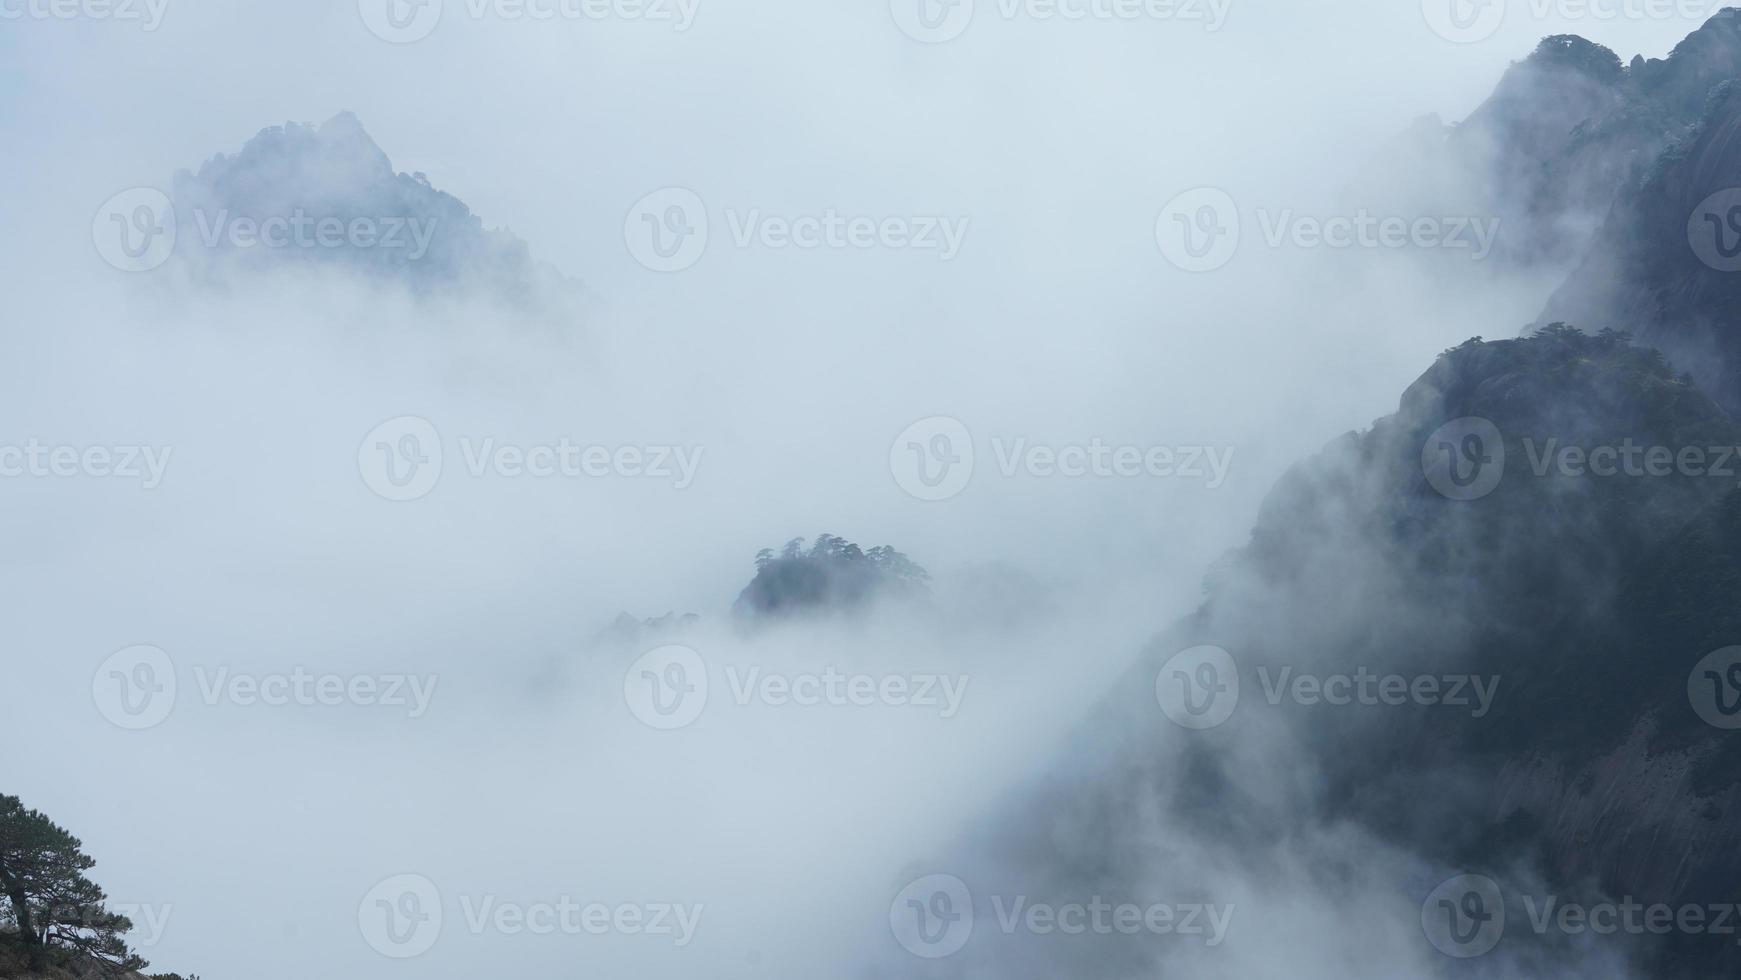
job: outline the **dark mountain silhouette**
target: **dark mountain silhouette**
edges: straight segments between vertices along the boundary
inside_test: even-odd
[[[1310,876],[1313,897],[1377,890],[1421,899],[1452,874],[1481,874],[1539,899],[1711,908],[1732,904],[1741,872],[1741,746],[1725,718],[1741,718],[1741,658],[1724,658],[1741,628],[1741,222],[1741,179],[1741,11],[1723,10],[1662,59],[1622,62],[1612,51],[1577,37],[1551,37],[1507,73],[1492,97],[1455,130],[1423,120],[1403,143],[1432,161],[1432,178],[1469,192],[1506,221],[1505,258],[1515,264],[1565,262],[1576,266],[1527,337],[1490,343],[1477,338],[1445,354],[1404,393],[1397,412],[1289,470],[1267,498],[1248,543],[1213,567],[1198,611],[1157,640],[1057,754],[1058,762],[955,847],[949,861],[981,893],[1149,894],[1159,881],[1262,881],[1244,909],[1247,924],[1288,919],[1278,867]],[[1678,929],[1601,939],[1533,929],[1514,891],[1503,942],[1489,957],[1461,963],[1419,940],[1428,975],[1532,975],[1596,957],[1591,973],[1685,980],[1741,975],[1734,936]],[[1180,963],[1176,937],[1131,936],[1091,951],[1033,938],[974,944],[947,975],[1056,976],[1117,967],[1131,973]],[[1163,709],[1173,658],[1205,646],[1227,651],[1240,683],[1235,706],[1221,725],[1191,731]],[[1280,677],[1431,677],[1442,693],[1461,677],[1468,706],[1417,698],[1339,706],[1293,695]],[[1483,682],[1491,697],[1479,706],[1469,689]]]
[[[947,866],[966,869],[982,894],[1153,895],[1156,881],[1184,887],[1203,863],[1278,885],[1278,868],[1306,865],[1319,895],[1355,886],[1347,855],[1315,853],[1318,841],[1358,831],[1378,841],[1354,849],[1377,886],[1421,898],[1452,873],[1477,873],[1567,900],[1726,904],[1741,876],[1741,757],[1734,734],[1704,721],[1689,699],[1689,679],[1704,656],[1741,639],[1741,458],[1728,458],[1728,474],[1653,471],[1643,447],[1738,447],[1741,427],[1657,353],[1616,332],[1594,337],[1557,325],[1527,339],[1468,343],[1446,354],[1404,394],[1398,411],[1293,468],[1269,494],[1248,544],[1216,567],[1200,610],[1156,641],[1059,753],[1060,763],[961,844]],[[1012,957],[1009,945],[976,940],[960,968],[995,965],[1002,977],[1077,975],[1120,958],[1131,975],[1179,955],[1179,937],[1129,936],[1088,948],[1035,940]],[[1220,727],[1193,732],[1170,720],[1156,699],[1173,656],[1204,644],[1228,651],[1240,675],[1236,707]],[[1480,499],[1453,499],[1435,489],[1425,464],[1444,425],[1474,416],[1491,422],[1503,443],[1502,477]],[[1681,934],[1617,939],[1610,950],[1644,977],[1685,978],[1736,975],[1741,958],[1732,936]],[[1268,694],[1284,670],[1296,675],[1434,677],[1445,702],[1327,704]],[[1514,893],[1502,955],[1566,965],[1565,936],[1533,934]],[[1606,477],[1559,466],[1557,449],[1638,445],[1637,466]],[[1288,918],[1266,884],[1240,908],[1247,930]],[[1472,685],[1450,703],[1451,677],[1483,677],[1492,696],[1483,709]],[[1422,962],[1455,965],[1420,938]]]
[[[756,558],[757,573],[735,601],[734,614],[745,620],[757,621],[810,614],[862,611],[881,599],[917,599],[928,595],[928,573],[897,550],[886,546],[865,549],[837,536],[822,533],[806,551],[802,537],[788,542],[779,553],[764,549]]]
[[[1296,469],[1274,490],[1235,571],[1224,571],[1199,616],[1171,643],[1211,642],[1239,651],[1244,665],[1314,664],[1316,669],[1351,673],[1363,665],[1404,674],[1458,672],[1500,678],[1500,693],[1485,717],[1438,709],[1317,713],[1299,708],[1296,730],[1325,777],[1316,808],[1327,819],[1346,816],[1440,860],[1497,871],[1526,858],[1562,888],[1592,882],[1606,894],[1674,904],[1718,902],[1741,876],[1741,763],[1732,734],[1705,722],[1689,701],[1689,677],[1704,656],[1737,641],[1734,586],[1741,578],[1739,425],[1657,353],[1614,333],[1593,337],[1554,326],[1531,339],[1466,345],[1446,355],[1405,394],[1399,412]],[[1450,500],[1429,486],[1422,463],[1440,426],[1469,416],[1489,420],[1503,437],[1504,475],[1490,496],[1467,501]],[[1735,968],[1735,945],[1709,937],[1680,936],[1647,948],[1641,963],[1660,976],[1700,975],[1715,962]],[[1592,452],[1604,446],[1639,448],[1611,474],[1554,460],[1556,448]],[[1681,461],[1687,448],[1702,454],[1696,466]]]

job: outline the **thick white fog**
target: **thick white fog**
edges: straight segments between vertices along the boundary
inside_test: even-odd
[[[1515,270],[1459,249],[1272,247],[1264,227],[1283,213],[1323,218],[1425,199],[1383,155],[1420,115],[1462,119],[1542,35],[1574,31],[1630,56],[1660,57],[1704,17],[1539,16],[1519,2],[1491,38],[1459,45],[1434,34],[1418,3],[1230,0],[1200,6],[1225,21],[1006,18],[987,0],[960,37],[928,45],[903,34],[886,0],[699,0],[686,27],[634,17],[530,19],[450,0],[432,34],[407,44],[383,41],[354,0],[267,3],[167,0],[159,22],[39,15],[23,0],[1,1],[0,84],[1,445],[141,448],[140,477],[33,469],[0,480],[6,646],[0,786],[78,833],[152,969],[220,978],[950,976],[890,936],[889,903],[915,874],[954,873],[947,855],[1028,777],[1089,762],[1060,755],[1147,641],[1194,607],[1216,557],[1243,543],[1266,492],[1290,465],[1387,412],[1439,352],[1473,335],[1512,336],[1535,316],[1564,269]],[[419,172],[583,288],[538,311],[481,294],[421,296],[335,274],[270,270],[215,289],[177,271],[118,272],[93,245],[93,218],[117,191],[155,187],[285,121],[319,123],[349,109],[402,173]],[[1201,893],[1236,910],[1224,945],[1180,945],[1180,976],[1405,976],[1439,955],[1421,940],[1418,913],[1374,880],[1315,881],[1310,860],[1257,879],[1203,851],[1156,900]],[[898,549],[932,573],[934,603],[750,630],[731,613],[759,550],[825,532]],[[1183,271],[1156,242],[1170,201],[1195,187],[1224,190],[1244,217],[1238,253],[1213,271]],[[674,731],[648,725],[623,688],[637,657],[669,642],[699,653],[711,687],[705,713]],[[671,475],[472,475],[478,448],[565,445],[671,452]],[[693,191],[709,218],[706,252],[687,269],[652,271],[629,245],[638,201],[666,187]],[[693,934],[514,930],[482,907],[570,901],[694,913]],[[890,455],[910,425],[957,419],[975,450],[972,481],[945,501],[918,500]],[[936,680],[935,702],[783,705],[735,690],[746,673]],[[1003,471],[1014,446],[1188,450],[1202,474],[1067,477]],[[440,936],[418,957],[383,956],[362,923],[379,882],[415,874],[439,887]],[[944,247],[779,247],[744,223],[832,215],[936,224]],[[407,416],[434,426],[443,470],[425,496],[393,502],[365,477],[377,426]],[[169,657],[174,710],[140,731],[116,723],[104,692],[142,644]],[[402,696],[260,703],[231,680],[407,678]],[[1413,859],[1326,827],[1297,847],[1391,868]],[[606,629],[621,614],[700,616],[679,634],[614,637]],[[1252,731],[1252,753],[1285,782],[1287,750]]]

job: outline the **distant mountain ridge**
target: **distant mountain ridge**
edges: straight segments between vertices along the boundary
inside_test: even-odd
[[[234,154],[217,154],[194,171],[177,173],[172,192],[180,238],[178,250],[197,274],[210,277],[296,266],[341,269],[380,279],[402,282],[416,290],[480,289],[505,299],[523,300],[565,281],[554,270],[534,262],[527,244],[507,231],[487,229],[461,200],[434,187],[422,173],[399,173],[352,112],[342,112],[318,126],[293,122],[263,130]]]
[[[1720,11],[1660,60],[1636,56],[1626,63],[1611,49],[1576,35],[1552,35],[1507,70],[1488,99],[1456,125],[1445,125],[1435,116],[1422,119],[1360,177],[1358,193],[1390,197],[1387,206],[1409,213],[1420,208],[1500,219],[1500,257],[1516,266],[1572,266],[1586,254],[1618,195],[1641,180],[1665,151],[1686,137],[1701,120],[1710,92],[1726,80],[1741,77],[1741,9]]]
[[[1702,117],[1686,138],[1662,155],[1642,182],[1623,191],[1584,262],[1551,298],[1541,317],[1545,320],[1563,320],[1593,329],[1625,329],[1665,351],[1675,363],[1684,365],[1728,407],[1741,410],[1741,258],[1741,138],[1741,83],[1730,81],[1714,89]]]
[[[1733,412],[1741,407],[1741,146],[1741,9],[1721,10],[1674,48],[1666,59],[1635,59],[1624,69],[1612,51],[1578,37],[1549,37],[1527,61],[1512,67],[1494,95],[1457,131],[1452,143],[1489,148],[1499,207],[1515,218],[1506,235],[1525,252],[1574,257],[1576,267],[1543,308],[1534,326],[1563,321],[1590,332],[1620,329],[1661,350]]]

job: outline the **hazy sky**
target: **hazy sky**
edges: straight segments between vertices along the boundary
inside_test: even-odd
[[[1422,114],[1462,118],[1542,35],[1574,30],[1630,55],[1661,56],[1703,18],[1541,16],[1517,1],[1493,36],[1465,45],[1436,35],[1416,2],[1231,0],[1218,30],[1169,18],[1044,20],[982,0],[964,33],[931,45],[903,34],[887,2],[700,1],[686,30],[636,17],[534,20],[450,0],[427,38],[392,44],[369,30],[373,0],[255,3],[167,0],[160,24],[37,15],[50,0],[0,0],[0,264],[8,269],[0,443],[170,448],[160,486],[79,477],[0,480],[0,591],[10,605],[8,738],[0,741],[0,784],[83,835],[114,898],[174,907],[161,938],[143,951],[159,967],[208,977],[420,977],[618,969],[646,976],[815,976],[862,940],[886,942],[887,882],[971,821],[1071,727],[1146,638],[1194,605],[1208,563],[1243,540],[1264,494],[1287,465],[1385,413],[1438,352],[1472,335],[1510,336],[1537,313],[1554,277],[1509,274],[1464,257],[1266,248],[1254,222],[1236,258],[1214,272],[1183,272],[1156,246],[1156,218],[1181,191],[1213,186],[1249,213],[1333,214],[1386,144]],[[153,186],[284,121],[318,122],[352,109],[400,171],[418,171],[590,290],[590,307],[556,335],[486,303],[438,313],[335,283],[268,282],[234,294],[164,297],[159,279],[111,270],[92,247],[92,216],[118,190]],[[590,637],[623,609],[642,616],[691,610],[709,619],[697,646],[716,663],[962,672],[975,684],[956,718],[916,712],[714,713],[689,732],[651,732],[622,707],[627,660],[591,651]],[[996,564],[1031,577],[1056,601],[1018,628],[890,622],[747,639],[721,623],[759,548],[824,531],[903,549],[955,590]],[[385,502],[358,477],[357,447],[382,419],[428,418],[444,437],[703,447],[692,487],[617,479],[546,482],[448,475],[425,500]],[[576,954],[556,938],[464,935],[460,896],[552,901],[704,902],[708,919],[682,950],[612,935]],[[282,675],[300,666],[317,673],[435,675],[427,712],[203,702],[211,671]],[[1222,452],[1225,478],[1001,476],[998,453],[1014,443]],[[785,249],[733,241],[749,215],[953,221],[959,249]],[[358,902],[381,879],[409,871],[443,881],[450,932],[421,960],[381,959],[358,937]],[[963,422],[979,453],[973,484],[941,503],[914,499],[891,472],[890,446],[908,425],[938,416]],[[123,731],[92,706],[106,657],[137,643],[166,650],[181,686],[174,716],[148,731]],[[712,221],[707,254],[680,273],[648,270],[625,243],[625,218],[645,195],[672,186],[698,194]]]

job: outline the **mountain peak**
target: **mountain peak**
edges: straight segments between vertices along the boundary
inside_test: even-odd
[[[332,182],[365,183],[391,179],[394,175],[390,159],[368,134],[355,114],[344,110],[320,125],[290,121],[281,126],[261,130],[234,155],[218,154],[200,169],[198,177],[202,180],[246,170],[263,164],[283,177],[306,176],[315,170],[326,174]]]
[[[360,120],[352,110],[341,110],[321,125],[319,129],[321,134],[348,132],[364,133],[365,129]]]
[[[460,199],[435,188],[423,174],[400,174],[354,113],[346,109],[319,124],[291,122],[261,130],[233,154],[216,154],[195,172],[176,175],[173,195],[180,228],[208,230],[202,247],[181,251],[200,270],[215,276],[231,270],[278,267],[290,264],[339,267],[422,285],[481,286],[518,300],[561,279],[534,264],[524,243],[505,231],[487,229]],[[273,231],[271,242],[255,242],[256,234],[235,235],[239,223]],[[320,222],[329,229],[323,241],[308,230]]]
[[[1576,35],[1552,35],[1542,40],[1526,61],[1541,66],[1568,68],[1590,76],[1600,81],[1617,81],[1624,71],[1618,54],[1605,46]]]
[[[1686,115],[1697,114],[1711,88],[1725,80],[1741,77],[1741,8],[1726,8],[1714,15],[1674,47],[1667,59],[1651,59],[1634,72],[1636,80],[1643,91],[1673,111]]]

